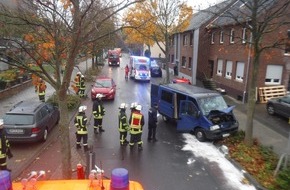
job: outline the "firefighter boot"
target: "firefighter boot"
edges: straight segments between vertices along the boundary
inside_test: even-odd
[[[105,132],[104,128],[103,130],[102,127],[99,127],[99,131],[101,132]]]
[[[79,145],[78,143],[76,146],[77,149],[80,149],[81,147],[80,143]]]
[[[98,129],[96,128],[94,128],[94,133],[97,134],[98,134]]]
[[[88,150],[88,146],[84,146],[84,151],[87,152]]]

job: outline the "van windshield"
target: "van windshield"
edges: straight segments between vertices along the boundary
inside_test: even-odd
[[[207,97],[203,97],[198,99],[197,102],[201,110],[204,115],[208,115],[212,110],[221,110],[219,111],[226,109],[228,107],[225,101],[222,96],[211,96]]]

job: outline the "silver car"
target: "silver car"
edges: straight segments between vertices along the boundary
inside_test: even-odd
[[[49,103],[38,101],[21,101],[12,107],[3,117],[4,121],[4,127],[7,138],[10,142],[29,142],[46,141],[49,132],[58,124],[60,117],[59,109],[51,104]]]
[[[266,107],[268,114],[273,115],[277,114],[282,116],[288,118],[290,117],[290,95],[286,95],[286,96],[274,98],[272,98],[267,102]]]

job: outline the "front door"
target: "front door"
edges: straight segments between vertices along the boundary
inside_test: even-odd
[[[177,121],[177,130],[180,131],[190,131],[194,129],[194,127],[198,126],[199,124],[199,117],[200,113],[196,106],[195,106],[193,102],[187,100],[183,100],[181,101],[180,102],[179,117]]]

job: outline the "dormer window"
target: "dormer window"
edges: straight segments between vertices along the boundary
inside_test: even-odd
[[[230,34],[230,43],[233,44],[234,43],[235,33],[234,29],[231,29]]]
[[[223,44],[224,42],[224,32],[222,31],[220,31],[220,43]]]

